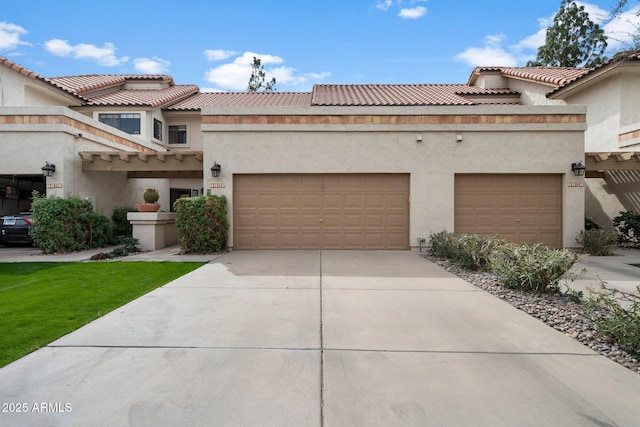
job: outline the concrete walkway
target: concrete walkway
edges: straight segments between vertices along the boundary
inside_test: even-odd
[[[452,275],[414,253],[398,251],[271,251],[228,253],[14,363],[0,370],[0,404],[25,403],[26,413],[0,412],[0,425],[129,426],[422,426],[426,425],[521,426],[640,426],[640,376],[605,358],[502,301]]]
[[[589,289],[599,290],[602,282],[609,288],[613,288],[632,293],[639,293],[637,288],[640,284],[640,268],[636,267],[630,264],[640,264],[640,250],[636,249],[615,248],[613,256],[602,256],[580,255],[579,260],[572,269],[568,279],[564,282],[573,289],[582,291],[587,295]]]

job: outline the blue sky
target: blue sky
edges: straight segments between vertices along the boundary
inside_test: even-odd
[[[544,34],[560,4],[560,0],[515,1],[511,0],[326,0],[322,1],[256,0],[217,1],[195,0],[172,1],[116,0],[101,2],[82,0],[4,0],[0,12],[0,55],[47,77],[86,74],[171,74],[177,84],[196,84],[203,90],[242,91],[246,89],[253,55],[261,58],[269,77],[276,76],[278,91],[309,91],[314,84],[407,83],[465,83],[474,67],[481,65],[522,66],[535,56],[537,47],[544,42]],[[620,47],[618,40],[629,40],[630,22],[638,22],[637,10],[640,2],[630,0],[631,9],[620,19],[611,22],[609,13],[616,0],[580,2],[615,40],[609,40],[613,50]]]

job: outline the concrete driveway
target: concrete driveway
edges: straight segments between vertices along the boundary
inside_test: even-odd
[[[377,251],[230,252],[5,368],[0,369],[0,425],[121,426],[266,426],[423,426],[428,425],[523,426],[640,426],[640,377],[498,299],[452,275],[414,253]]]

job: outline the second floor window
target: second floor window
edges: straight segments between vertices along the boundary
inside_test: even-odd
[[[127,133],[138,135],[140,134],[140,113],[110,113],[108,114],[99,114],[99,121],[103,123],[121,130]]]
[[[187,144],[187,125],[169,125],[169,144]]]
[[[162,122],[156,119],[154,119],[154,138],[161,141],[162,139],[162,126],[163,128]]]

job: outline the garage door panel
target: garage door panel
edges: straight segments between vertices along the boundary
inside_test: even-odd
[[[299,208],[305,210],[320,210],[322,205],[322,200],[317,193],[313,193],[304,191],[304,192],[299,194],[299,198],[300,202]]]
[[[365,215],[361,213],[344,213],[344,228],[365,228],[369,225],[365,221]]]
[[[278,228],[298,228],[300,221],[300,215],[296,213],[280,213],[278,216]]]
[[[274,193],[262,193],[257,195],[257,209],[277,209],[279,205],[278,194]]]
[[[298,209],[299,205],[299,195],[294,193],[295,194],[286,193],[284,194],[280,193],[279,196],[278,205],[280,209]]]
[[[234,236],[234,238],[237,242],[237,244],[246,247],[254,247],[257,245],[256,238],[256,233],[252,231],[250,232],[244,232],[238,231]]]
[[[256,227],[260,229],[271,228],[277,228],[278,224],[278,214],[274,212],[275,213],[259,213],[256,217]]]
[[[271,189],[275,186],[279,186],[278,181],[278,177],[275,177],[266,175],[262,175],[256,177],[255,187],[259,192]]]
[[[373,191],[378,191],[382,188],[386,188],[388,179],[389,177],[385,175],[368,175],[366,179],[363,180],[363,184],[364,190]]]
[[[318,228],[319,230],[321,220],[321,216],[319,212],[315,213],[308,213],[304,212],[299,215],[299,226],[306,228]]]
[[[301,248],[351,248],[404,249],[408,248],[409,213],[408,208],[409,186],[409,174],[302,174],[276,175],[235,175],[233,200],[234,218],[234,246],[239,249],[276,248],[292,248],[296,245]]]
[[[385,199],[385,195],[380,193],[367,193],[365,196],[365,209],[370,210],[383,210],[386,206]]]
[[[278,248],[277,241],[278,233],[274,231],[272,232],[261,231],[256,233],[256,237],[255,241],[256,246],[267,249],[274,249]]]
[[[543,214],[539,215],[540,225],[544,227],[550,227],[556,229],[560,228],[562,224],[561,223],[562,220],[560,216],[554,213],[550,213],[548,214]]]
[[[407,203],[407,193],[397,193],[388,193],[386,199],[386,209],[394,209],[403,210]]]
[[[520,243],[532,243],[541,242],[554,247],[562,247],[562,177],[558,174],[457,174],[455,178],[455,198],[454,227],[456,232],[473,233],[486,235],[499,234],[509,241]]]
[[[397,175],[388,175],[386,181],[386,187],[388,191],[394,191],[404,193],[407,191],[407,175],[399,174]]]
[[[513,193],[509,192],[510,193],[499,194],[495,199],[499,208],[506,209],[513,209],[518,206],[519,200],[519,196],[517,193]],[[487,206],[487,208],[491,208],[496,206],[496,202],[492,207]]]
[[[407,216],[401,213],[388,213],[386,216],[386,222],[381,216],[380,221],[382,223],[386,223],[386,226],[390,228],[404,229],[408,226],[407,221]]]
[[[392,226],[387,223],[384,213],[367,213],[364,215],[365,221],[364,228],[368,229],[375,228],[381,228],[387,225]]]
[[[343,208],[346,210],[363,210],[365,205],[364,200],[364,195],[360,193],[344,193],[344,201]]]
[[[468,196],[468,200],[466,206],[471,209],[492,209],[496,204],[496,198],[494,194],[472,194]]]
[[[239,228],[237,229],[249,228],[251,229],[256,227],[256,215],[252,213],[245,214],[243,213],[238,213],[236,217],[237,224],[235,225]]]
[[[330,192],[323,192],[322,197],[322,209],[341,209],[343,205],[342,193]]]
[[[403,232],[388,232],[386,235],[387,240],[385,243],[385,247],[396,248],[402,248],[406,243],[406,234]]]
[[[344,228],[343,215],[340,213],[326,213],[326,212],[322,214],[322,225],[323,229],[334,228]]]
[[[354,249],[361,248],[367,244],[364,239],[364,232],[347,232],[349,231],[343,233],[343,249]]]

